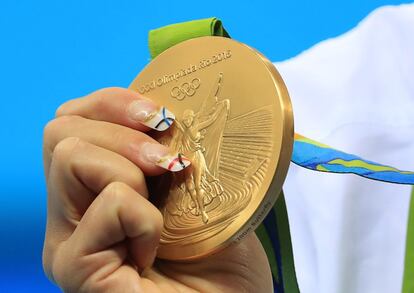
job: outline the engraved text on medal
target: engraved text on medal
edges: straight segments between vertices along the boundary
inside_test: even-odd
[[[190,64],[186,67],[181,69],[176,72],[162,75],[162,76],[139,86],[138,87],[138,91],[142,94],[147,93],[156,88],[167,84],[173,81],[177,81],[181,78],[190,75],[195,72],[205,69],[213,65],[231,58],[232,54],[231,50],[227,50],[215,54],[210,57],[205,58],[201,59],[198,63],[194,64]]]

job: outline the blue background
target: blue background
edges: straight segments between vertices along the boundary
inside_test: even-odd
[[[41,254],[46,216],[46,193],[42,165],[41,151],[43,126],[52,118],[58,105],[69,99],[84,95],[99,88],[111,86],[126,86],[150,59],[147,49],[147,33],[150,29],[176,22],[213,16],[221,17],[232,37],[255,47],[273,61],[279,61],[292,57],[322,40],[342,34],[353,27],[372,10],[382,5],[403,3],[408,1],[351,0],[343,1],[316,0],[312,1],[251,1],[245,6],[242,1],[147,1],[56,1],[16,1],[1,0],[0,5],[0,87],[1,106],[0,127],[1,138],[0,199],[0,292],[51,292],[59,290],[49,283],[42,273]]]

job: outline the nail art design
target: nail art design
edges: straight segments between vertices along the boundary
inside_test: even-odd
[[[167,109],[163,106],[162,108],[149,114],[147,118],[142,123],[151,128],[159,131],[163,131],[169,128],[172,124],[175,119],[175,115]]]
[[[169,128],[172,124],[175,119],[175,115],[164,107],[159,107],[151,101],[147,99],[140,99],[132,102],[129,106],[127,111],[130,119],[141,123],[151,128],[159,131],[163,131]]]
[[[190,160],[184,156],[180,153],[176,153],[175,155],[168,155],[163,157],[157,161],[156,165],[173,172],[181,171],[187,167],[191,164]]]

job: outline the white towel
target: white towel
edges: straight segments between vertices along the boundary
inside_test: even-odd
[[[414,4],[379,8],[352,30],[341,36],[321,43],[292,59],[275,64],[286,82],[293,104],[296,132],[344,151],[359,155],[366,159],[394,166],[403,170],[414,170]],[[401,292],[402,284],[408,211],[411,187],[372,181],[352,175],[327,174],[311,171],[292,165],[284,186],[289,216],[298,282],[302,293],[359,293]]]

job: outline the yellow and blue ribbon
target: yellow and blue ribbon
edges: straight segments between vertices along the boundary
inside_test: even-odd
[[[295,133],[294,148],[293,146],[292,162],[300,166],[311,170],[334,173],[344,173],[355,174],[367,178],[386,182],[402,184],[414,185],[414,172],[408,171],[403,171],[393,167],[373,162],[362,158],[358,156],[346,153],[332,148],[328,146]]]

